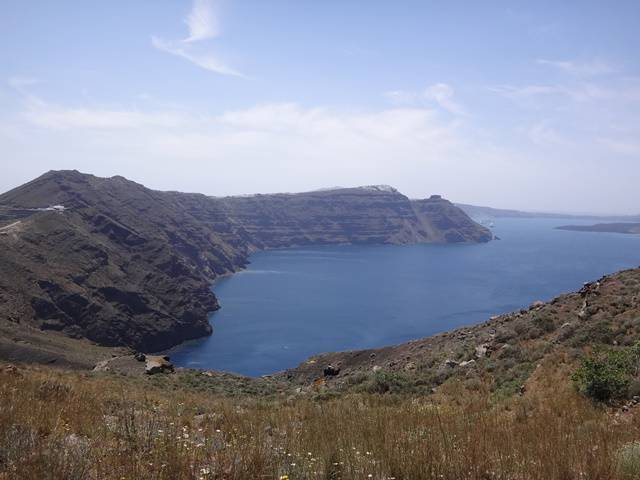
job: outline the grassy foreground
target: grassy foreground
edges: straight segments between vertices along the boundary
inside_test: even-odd
[[[602,479],[635,478],[634,463],[640,456],[640,418],[633,410],[621,415],[595,405],[575,392],[565,374],[539,376],[547,380],[521,395],[497,401],[483,387],[471,392],[455,382],[443,386],[436,396],[354,394],[321,401],[306,396],[263,400],[256,398],[216,398],[201,392],[163,389],[117,376],[67,372],[41,367],[6,368],[0,370],[0,479],[330,479]]]

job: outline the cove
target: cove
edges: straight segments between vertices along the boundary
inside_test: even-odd
[[[209,317],[214,330],[213,336],[184,344],[171,351],[172,360],[179,366],[220,370],[255,376],[293,367],[310,356],[323,352],[377,347],[404,342],[461,326],[482,322],[493,315],[520,309],[537,300],[548,300],[562,293],[579,289],[584,282],[594,280],[605,274],[640,265],[640,236],[557,230],[553,227],[569,223],[567,219],[498,219],[493,232],[501,238],[488,244],[381,246],[331,246],[296,248],[260,252],[253,255],[248,269],[217,281],[212,287],[223,307]]]

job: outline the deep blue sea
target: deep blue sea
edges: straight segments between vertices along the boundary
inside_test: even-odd
[[[487,320],[490,316],[522,308],[537,300],[548,300],[563,292],[573,291],[604,274],[640,265],[640,236],[617,234],[563,231],[552,228],[557,225],[588,223],[573,220],[543,219],[496,219],[493,231],[502,239],[486,244],[458,245],[364,246],[307,247],[263,252],[252,255],[249,269],[216,282],[212,287],[223,307],[209,317],[214,330],[212,337],[184,344],[170,353],[176,365],[228,371],[256,376],[294,367],[309,356],[323,352],[384,346]]]

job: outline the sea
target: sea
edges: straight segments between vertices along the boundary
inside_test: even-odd
[[[178,366],[226,371],[252,376],[259,376],[294,367],[309,357],[323,352],[361,349],[391,345],[488,320],[491,316],[525,308],[537,300],[549,300],[560,294],[580,289],[584,283],[623,269],[640,266],[640,235],[563,231],[553,227],[568,224],[590,224],[573,219],[506,218],[494,220],[493,230],[498,239],[485,244],[354,245],[302,247],[259,252],[252,255],[248,269],[215,282],[212,286],[222,308],[210,315],[213,333],[210,337],[185,343],[170,352],[172,360]]]

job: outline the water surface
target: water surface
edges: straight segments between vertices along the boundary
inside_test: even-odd
[[[502,240],[476,245],[345,246],[299,248],[262,252],[253,255],[247,270],[216,282],[213,288],[223,308],[211,315],[214,334],[210,337],[180,346],[170,354],[177,365],[230,371],[250,375],[261,375],[295,366],[309,356],[326,351],[348,350],[383,346],[429,335],[456,327],[481,322],[494,315],[522,308],[537,300],[548,300],[563,292],[579,289],[583,283],[615,271],[640,265],[640,236],[555,230],[554,226],[579,222],[560,219],[498,219],[494,231]]]

